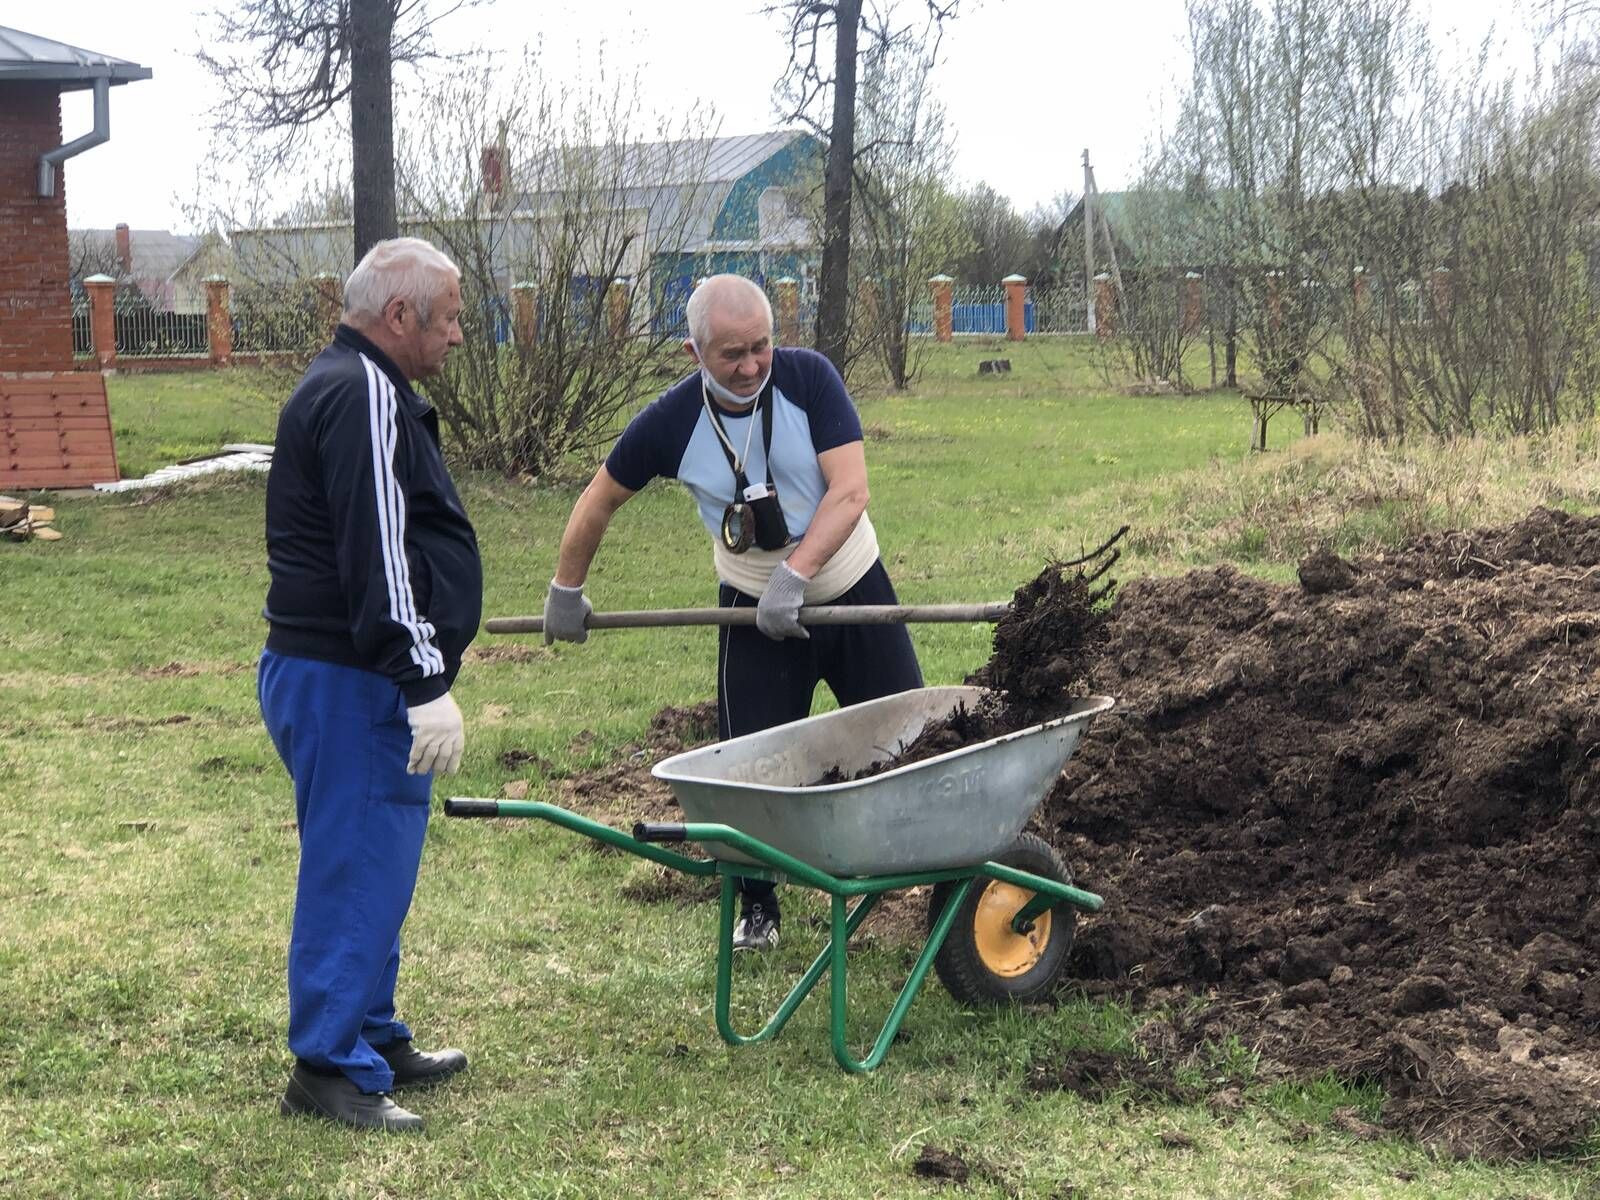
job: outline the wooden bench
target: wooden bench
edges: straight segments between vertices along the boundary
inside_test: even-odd
[[[1250,403],[1252,411],[1252,431],[1251,450],[1259,452],[1267,449],[1267,427],[1269,418],[1284,408],[1296,410],[1302,414],[1304,433],[1307,437],[1319,433],[1321,401],[1313,396],[1273,393],[1245,393],[1245,399]]]

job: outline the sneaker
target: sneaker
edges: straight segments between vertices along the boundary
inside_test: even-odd
[[[756,901],[747,907],[735,927],[733,937],[733,949],[738,950],[754,950],[763,951],[775,948],[779,941],[779,920],[777,911],[770,905]]]

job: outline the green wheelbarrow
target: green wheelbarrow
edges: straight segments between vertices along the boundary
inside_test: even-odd
[[[459,817],[520,817],[544,820],[687,874],[721,877],[715,1019],[724,1041],[738,1045],[774,1038],[825,974],[830,977],[832,1047],[837,1062],[851,1073],[880,1066],[930,968],[958,1001],[972,1004],[1027,1001],[1048,995],[1065,967],[1079,910],[1096,912],[1102,898],[1073,886],[1070,872],[1051,846],[1022,829],[1075,749],[1087,722],[1114,705],[1109,697],[1085,697],[1058,719],[858,780],[850,778],[898,753],[928,725],[979,699],[980,688],[937,686],[891,696],[679,754],[658,763],[652,772],[670,785],[688,820],[681,823],[638,823],[627,833],[547,803],[455,798],[445,801],[445,813]],[[730,1010],[736,895],[740,877],[811,886],[831,897],[830,939],[766,1024],[757,1033],[741,1034],[731,1025]],[[927,941],[867,1055],[857,1059],[847,1046],[847,951],[849,940],[885,892],[931,884]],[[697,843],[710,857],[696,858],[664,848],[662,843]]]

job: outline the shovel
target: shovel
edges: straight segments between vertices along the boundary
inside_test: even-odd
[[[798,616],[801,625],[885,625],[911,623],[969,623],[996,622],[1010,610],[1009,600],[985,603],[937,605],[825,605],[800,608]],[[703,608],[593,612],[586,618],[585,629],[649,628],[673,626],[755,626],[757,609],[752,606],[736,608]],[[485,631],[494,634],[543,633],[543,617],[503,617],[486,620]]]

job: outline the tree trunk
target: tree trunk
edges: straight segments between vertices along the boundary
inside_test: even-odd
[[[358,263],[375,242],[398,236],[395,191],[391,41],[395,17],[393,0],[350,0],[351,65],[352,185],[354,240],[354,260]]]
[[[824,236],[818,283],[817,348],[844,373],[847,343],[848,284],[856,93],[857,39],[863,0],[836,0],[835,73],[831,126],[824,185]]]

